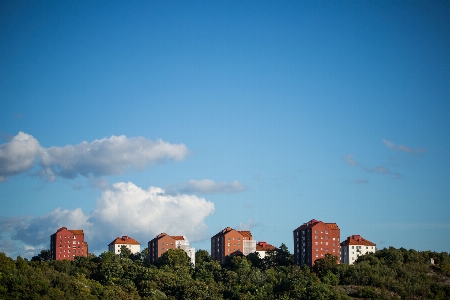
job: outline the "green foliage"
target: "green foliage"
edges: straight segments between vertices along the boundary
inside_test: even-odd
[[[110,252],[104,252],[98,257],[76,257],[74,261],[47,261],[39,259],[28,260],[18,257],[15,261],[0,252],[0,299],[252,299],[350,299],[349,296],[359,299],[450,299],[450,280],[448,272],[450,257],[448,253],[420,252],[412,250],[390,248],[360,257],[354,265],[338,265],[334,256],[328,256],[318,260],[313,268],[293,265],[290,260],[291,256],[286,247],[282,245],[279,252],[268,259],[260,259],[256,253],[246,257],[239,255],[227,258],[224,264],[211,259],[206,251],[200,250],[196,252],[197,262],[194,269],[185,253],[179,249],[170,250],[163,255],[156,265],[145,265],[140,258],[117,256]],[[430,264],[431,257],[436,261],[434,265]]]
[[[132,256],[132,252],[131,251],[126,245],[122,245],[120,248],[120,252],[119,257],[122,258],[130,258]]]
[[[41,250],[41,252],[36,256],[32,257],[31,261],[48,261],[52,260],[51,255],[51,253],[49,249],[45,249],[47,250]]]

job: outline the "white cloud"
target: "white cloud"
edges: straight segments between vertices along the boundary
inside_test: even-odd
[[[249,219],[247,223],[241,222],[239,222],[236,228],[238,230],[251,230],[256,227],[262,226],[262,224],[260,223],[254,223],[252,219]]]
[[[12,232],[12,239],[20,241],[29,246],[48,245],[50,236],[59,228],[63,226],[72,229],[84,229],[85,237],[89,244],[90,250],[102,252],[107,250],[107,246],[116,236],[128,235],[139,240],[142,249],[147,247],[147,242],[163,231],[173,235],[185,235],[191,241],[201,240],[207,231],[207,227],[204,222],[205,218],[214,213],[214,204],[196,196],[190,195],[167,195],[163,189],[156,187],[151,187],[145,190],[130,182],[120,182],[114,184],[109,188],[103,191],[101,196],[97,200],[95,209],[89,215],[85,215],[80,208],[73,210],[62,210],[58,208],[46,215],[35,218],[2,218],[0,223],[1,231],[8,230]]]
[[[90,229],[91,225],[88,221],[88,216],[84,214],[81,208],[78,208],[74,210],[62,210],[58,208],[53,211],[43,216],[35,218],[29,218],[27,222],[22,222],[17,224],[14,229],[15,233],[11,238],[15,240],[19,240],[28,245],[33,245],[35,246],[48,243],[51,235],[59,228],[63,226],[75,229],[81,228],[86,230]]]
[[[353,158],[353,154],[350,154],[348,155],[343,158],[346,163],[351,166],[359,166],[359,163],[355,160]]]
[[[232,182],[226,183],[228,182],[223,182],[217,183],[210,179],[205,179],[201,180],[189,180],[181,190],[185,193],[199,193],[206,194],[235,193],[240,192],[245,190],[247,188],[243,184],[236,180]]]
[[[67,178],[73,178],[80,175],[87,177],[93,176],[116,175],[121,174],[131,168],[142,170],[150,164],[161,163],[169,160],[182,161],[190,152],[184,144],[172,144],[159,140],[154,141],[141,137],[128,138],[123,135],[86,142],[75,145],[67,145],[63,147],[42,148],[34,137],[20,131],[10,142],[0,145],[0,181],[4,181],[9,176],[24,172],[34,167],[39,167],[38,175],[50,181],[54,181],[57,175]]]
[[[7,177],[24,172],[32,168],[42,149],[40,146],[38,141],[32,136],[22,132],[20,132],[7,143],[0,145],[0,181],[4,181]]]
[[[395,151],[399,151],[412,154],[415,155],[417,155],[421,153],[425,153],[427,151],[424,149],[419,147],[419,148],[414,149],[410,147],[403,145],[397,145],[390,141],[386,139],[382,139],[382,142],[390,149]]]

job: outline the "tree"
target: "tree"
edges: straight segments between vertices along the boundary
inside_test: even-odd
[[[31,260],[32,261],[44,261],[48,262],[48,261],[52,260],[51,253],[49,249],[43,249],[45,250],[41,250],[41,251],[37,256],[33,256]]]
[[[179,269],[188,267],[189,269],[191,266],[190,260],[189,258],[184,250],[177,248],[173,248],[175,249],[170,249],[166,252],[162,254],[160,258],[158,259],[157,264],[160,267],[167,266],[173,269]]]
[[[204,262],[210,262],[211,260],[210,253],[209,255],[208,251],[200,249],[201,250],[197,250],[195,254],[195,260],[196,264],[202,264]]]
[[[275,251],[272,251],[268,253],[264,259],[264,263],[266,266],[266,268],[274,267],[279,266],[277,267],[286,266],[290,266],[294,264],[294,260],[293,256],[289,251],[287,246],[283,243],[282,243],[280,247]]]
[[[338,257],[327,253],[324,258],[322,258],[315,260],[313,268],[313,271],[321,278],[326,275],[328,270],[332,271],[331,270],[338,265]]]
[[[132,254],[131,250],[126,246],[126,245],[122,245],[120,248],[120,252],[119,257],[122,258],[128,258],[133,255]]]

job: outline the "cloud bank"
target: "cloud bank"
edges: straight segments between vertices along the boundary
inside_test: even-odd
[[[11,141],[0,145],[0,181],[4,181],[8,177],[37,168],[40,176],[52,181],[58,176],[66,178],[73,178],[77,176],[90,176],[119,175],[131,168],[142,170],[150,164],[161,163],[169,160],[182,161],[189,153],[188,148],[183,144],[172,144],[159,140],[154,141],[141,137],[128,138],[124,135],[101,139],[90,142],[85,141],[79,144],[60,147],[53,146],[45,149],[33,136],[20,131]]]
[[[246,188],[243,184],[236,180],[230,183],[224,182],[217,183],[210,179],[205,179],[201,180],[189,180],[184,186],[181,190],[184,193],[191,193],[214,194],[224,194],[235,193],[240,192],[246,190]]]
[[[207,232],[207,227],[204,221],[206,217],[214,213],[214,204],[196,196],[190,195],[167,195],[163,189],[156,187],[150,187],[145,190],[132,183],[119,182],[106,189],[97,200],[95,209],[89,214],[85,214],[80,208],[73,210],[63,210],[59,208],[43,216],[34,218],[30,217],[13,217],[0,219],[0,229],[2,233],[9,233],[12,240],[20,241],[28,247],[36,247],[41,246],[48,248],[50,235],[54,233],[59,228],[64,226],[70,229],[83,229],[91,251],[102,252],[107,250],[107,246],[116,236],[128,235],[139,240],[142,250],[147,246],[147,242],[155,237],[158,233],[165,232],[175,235],[184,235],[191,241],[201,240]],[[8,241],[4,236],[1,243]]]

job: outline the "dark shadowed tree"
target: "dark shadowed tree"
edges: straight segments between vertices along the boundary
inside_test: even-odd
[[[31,261],[44,261],[48,262],[48,261],[52,260],[51,253],[49,249],[43,249],[45,250],[41,250],[41,252],[36,256],[32,257]]]

